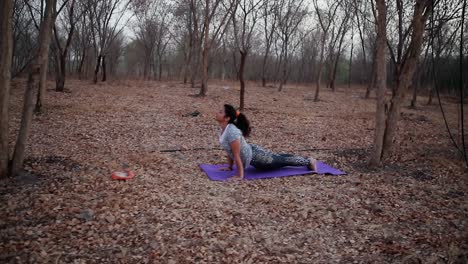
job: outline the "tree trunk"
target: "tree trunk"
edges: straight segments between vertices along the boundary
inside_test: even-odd
[[[42,113],[42,106],[44,101],[44,97],[46,90],[47,75],[48,69],[48,63],[49,61],[48,57],[50,44],[50,40],[51,32],[47,35],[49,36],[47,40],[45,40],[47,45],[47,49],[43,51],[44,53],[41,64],[40,71],[39,87],[35,111],[37,113]],[[55,22],[56,12],[56,4],[57,0],[48,0],[46,8],[51,8],[50,12],[49,17],[45,17],[49,20],[44,20],[49,26],[47,27],[53,27]]]
[[[20,172],[23,165],[25,155],[25,151],[32,121],[34,105],[34,90],[38,88],[38,83],[40,76],[40,64],[35,64],[31,66],[26,89],[24,99],[23,109],[21,122],[20,129],[14,152],[13,156],[11,172],[12,176],[16,176]]]
[[[50,43],[52,28],[52,23],[54,15],[56,0],[47,0],[45,17],[42,23],[39,38],[39,49],[36,60],[31,66],[27,86],[25,93],[23,107],[21,123],[12,161],[11,173],[14,177],[19,172],[23,165],[25,155],[25,151],[32,121],[32,117],[34,108],[34,89],[39,87],[37,75],[42,73],[44,68],[47,66],[46,62],[48,59],[48,54]],[[39,82],[43,77],[39,76]]]
[[[319,67],[317,75],[316,84],[316,89],[314,99],[315,103],[319,101],[319,93],[321,82],[322,75],[324,64],[323,62],[324,58],[324,53],[326,36],[326,32],[323,32],[323,34],[321,44],[320,59],[318,67]]]
[[[55,66],[56,84],[56,92],[61,92],[60,88],[61,89],[63,89],[63,87],[61,83],[61,76],[62,76],[61,72],[60,61],[61,53],[59,48],[56,48],[55,57],[54,55],[55,61]]]
[[[63,92],[64,90],[65,81],[66,75],[66,61],[67,51],[65,48],[64,54],[61,55],[59,60],[59,64],[58,66],[60,69],[60,75],[55,78],[57,78],[57,82],[56,91],[59,92]]]
[[[2,36],[0,40],[0,117],[0,179],[6,177],[9,173],[9,142],[8,138],[9,132],[9,103],[10,93],[11,71],[13,51],[13,25],[12,21],[14,2],[13,0],[4,0],[0,2],[0,36]]]
[[[96,67],[95,66],[94,76],[93,83],[96,84],[98,79],[98,75],[101,62],[102,57],[99,53],[97,60]]]
[[[106,82],[107,78],[106,63],[106,55],[103,55],[102,58],[102,82]]]
[[[420,76],[417,76],[417,81],[416,79],[413,83],[412,95],[412,99],[410,103],[410,108],[414,109],[416,108],[417,94],[420,84]]]
[[[86,56],[86,49],[84,46],[83,50],[82,55],[79,66],[78,71],[80,81],[81,79],[82,81],[83,75],[83,67]]]
[[[208,82],[208,65],[209,61],[208,54],[208,47],[206,47],[207,44],[205,44],[203,51],[203,56],[202,54],[203,60],[203,64],[202,80],[201,89],[199,95],[200,96],[206,96],[208,87],[207,88]]]
[[[353,55],[354,43],[353,38],[354,40],[354,31],[352,34],[351,42],[351,46],[349,62],[348,80],[348,90],[351,86],[351,82],[352,66],[352,61]]]
[[[385,54],[387,37],[386,36],[386,11],[385,0],[376,0],[378,14],[377,17],[377,35],[376,52],[374,58],[374,64],[376,68],[376,82],[377,86],[376,88],[377,98],[376,121],[373,148],[369,162],[369,166],[377,166],[381,164],[384,139],[385,129],[385,101],[386,79],[387,74],[386,69],[386,58]]]
[[[428,98],[427,105],[431,105],[432,103],[434,92],[434,90],[433,85],[431,85],[429,90],[429,94]]]
[[[281,92],[283,88],[283,85],[285,85],[287,80],[287,76],[288,58],[288,40],[286,37],[286,40],[284,44],[283,44],[285,47],[284,54],[284,58],[282,70],[281,76],[280,83],[278,91]]]
[[[244,74],[244,70],[247,56],[247,51],[240,51],[240,56],[241,54],[240,60],[241,58],[239,71],[240,89],[240,110],[243,111],[244,109],[245,88]]]
[[[163,68],[162,62],[162,58],[159,58],[159,73],[158,80],[161,81],[162,79],[162,66]]]
[[[412,24],[413,24],[413,30],[410,44],[408,48],[409,56],[407,57],[402,69],[399,73],[396,90],[392,97],[388,115],[384,138],[384,143],[382,157],[384,158],[391,153],[393,146],[393,141],[396,134],[397,124],[400,116],[401,108],[401,104],[404,98],[406,92],[410,86],[416,69],[418,59],[420,54],[423,38],[424,28],[427,16],[423,16],[424,9],[430,4],[430,1],[416,1],[415,8]]]
[[[266,68],[269,50],[269,46],[267,46],[267,50],[263,58],[262,69],[262,87],[266,87],[266,73],[267,69]]]
[[[335,62],[333,66],[332,79],[331,77],[330,88],[331,88],[334,93],[336,89],[335,84],[336,76],[338,65],[339,60],[341,51],[339,49],[337,54]]]

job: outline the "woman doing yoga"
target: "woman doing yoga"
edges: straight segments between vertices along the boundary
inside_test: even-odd
[[[250,124],[245,115],[235,110],[233,106],[226,104],[216,115],[216,120],[219,124],[221,131],[219,142],[228,155],[227,156],[229,164],[229,168],[223,168],[223,170],[232,170],[234,162],[237,167],[238,173],[235,177],[242,179],[244,178],[244,170],[249,164],[258,169],[264,170],[275,169],[287,166],[306,166],[311,170],[316,171],[316,160],[313,158],[308,158],[287,154],[280,154],[274,153],[259,146],[254,144],[248,144],[244,137],[248,137],[251,131]]]

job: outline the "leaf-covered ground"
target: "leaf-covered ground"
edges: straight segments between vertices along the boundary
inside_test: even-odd
[[[323,87],[320,102],[309,101],[314,91],[312,87],[288,85],[281,94],[272,87],[263,88],[249,83],[246,95],[246,113],[254,128],[252,137],[247,140],[277,151],[316,157],[349,173],[343,177],[315,175],[251,181],[211,182],[198,168],[199,163],[222,163],[224,155],[218,146],[218,128],[213,115],[225,103],[238,104],[238,84],[231,82],[210,82],[209,96],[202,98],[192,97],[198,90],[177,82],[120,81],[95,85],[85,82],[69,81],[67,94],[47,90],[44,114],[35,117],[27,151],[26,170],[21,176],[0,181],[0,262],[7,263],[204,263],[258,263],[466,263],[468,259],[468,178],[456,151],[449,141],[438,105],[426,106],[422,97],[416,110],[404,107],[399,126],[395,152],[382,169],[371,169],[366,166],[372,142],[374,123],[375,99],[363,100],[363,88],[340,88],[334,93]],[[19,124],[19,116],[24,82],[16,82],[12,92],[11,143]],[[124,182],[111,180],[111,172],[128,167],[136,172],[134,180]],[[455,103],[445,100],[444,105],[452,128],[457,129],[457,112]],[[184,150],[175,152],[160,152],[175,149]],[[196,111],[201,113],[197,116],[190,115]]]

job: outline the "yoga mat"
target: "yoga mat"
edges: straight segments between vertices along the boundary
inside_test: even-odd
[[[317,172],[310,170],[305,166],[299,167],[294,167],[290,166],[279,169],[273,170],[258,170],[253,167],[249,165],[244,172],[244,178],[248,180],[271,178],[290,176],[309,174],[318,174],[341,175],[347,174],[337,169],[332,167],[325,163],[318,161],[317,164]],[[199,164],[200,168],[204,171],[211,180],[216,181],[222,181],[227,180],[231,177],[237,174],[237,170],[235,166],[232,171],[221,171],[220,168],[229,166],[226,164],[218,164],[214,165],[208,164]]]

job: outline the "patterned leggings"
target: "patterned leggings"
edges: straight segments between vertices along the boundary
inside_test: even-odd
[[[310,160],[306,158],[298,156],[295,156],[291,154],[280,154],[274,153],[259,146],[254,144],[249,144],[252,148],[252,159],[250,163],[253,166],[257,169],[264,170],[276,169],[287,166],[307,166],[310,164]]]

